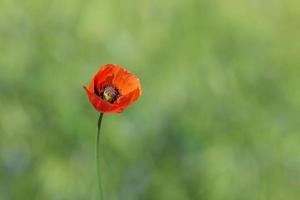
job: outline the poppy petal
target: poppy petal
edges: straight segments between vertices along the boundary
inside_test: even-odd
[[[102,66],[99,70],[95,75],[92,81],[93,81],[95,86],[98,88],[100,88],[103,83],[105,82],[107,83],[109,78],[112,79],[113,77],[113,66],[111,65],[102,65]]]
[[[132,74],[126,70],[118,66],[117,66],[115,71],[113,72],[115,73],[113,77],[112,83],[120,90],[121,94],[125,95],[131,92],[137,88],[138,87],[140,87],[140,80]]]
[[[119,98],[116,103],[117,104],[121,107],[123,108],[131,104],[135,101],[136,101],[139,96],[141,95],[141,91],[140,88],[138,88],[133,91],[127,94],[120,97]]]

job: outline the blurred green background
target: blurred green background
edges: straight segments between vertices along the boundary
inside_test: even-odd
[[[104,116],[101,146],[103,183],[106,200],[295,200],[300,198],[300,52],[300,5],[298,1],[269,0],[265,1],[251,0],[161,0],[146,1],[96,0],[51,0],[47,1],[29,0],[0,0],[0,200],[85,200],[98,198],[95,171],[94,148],[98,114],[90,104],[82,88],[82,84],[88,85],[92,76],[102,63],[118,63],[141,78],[144,93],[140,99],[121,114]]]

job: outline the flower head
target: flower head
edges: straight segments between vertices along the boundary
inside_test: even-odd
[[[140,96],[142,91],[140,81],[137,77],[120,66],[116,64],[104,64],[94,76],[91,81],[89,87],[83,86],[88,96],[89,100],[97,111],[104,113],[116,113],[120,112],[129,105],[135,101]]]

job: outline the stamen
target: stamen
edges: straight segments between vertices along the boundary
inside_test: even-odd
[[[108,87],[105,87],[102,94],[102,98],[107,101],[111,103],[112,103],[119,97],[119,93],[117,89],[111,86],[106,86]]]

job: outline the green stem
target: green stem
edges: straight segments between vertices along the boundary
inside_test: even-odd
[[[98,127],[96,139],[96,164],[97,178],[99,193],[100,200],[103,200],[103,192],[101,184],[100,167],[100,159],[99,155],[100,145],[100,135],[101,125],[103,117],[103,113],[100,113],[98,121]]]

